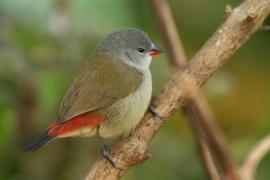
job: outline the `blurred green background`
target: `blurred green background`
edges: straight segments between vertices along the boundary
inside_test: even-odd
[[[51,121],[56,117],[59,103],[72,80],[82,61],[87,58],[99,41],[107,34],[118,29],[128,27],[137,27],[147,31],[153,40],[163,47],[158,29],[151,9],[148,2],[144,0],[47,0],[40,1],[30,0],[0,0],[0,180],[13,180],[17,179],[38,180],[46,180],[50,179],[65,180],[82,179],[96,159],[100,157],[98,144],[96,139],[78,138],[65,139],[53,142],[38,152],[30,153],[20,151],[19,144],[48,126]],[[241,163],[253,145],[270,131],[270,58],[270,32],[258,32],[231,58],[230,62],[219,70],[204,87],[205,93],[221,127],[224,131],[230,144],[230,149],[237,161]],[[150,147],[153,157],[142,164],[129,170],[123,179],[127,180],[144,179],[183,179],[188,180],[207,179],[187,120],[181,112],[175,114],[154,138]],[[196,52],[211,35],[223,20],[225,4],[236,6],[241,1],[233,0],[170,0],[170,4],[182,39],[189,58]],[[170,76],[166,52],[154,58],[151,68],[153,75],[154,95],[158,92]],[[259,166],[257,179],[270,179],[270,155],[267,155]]]

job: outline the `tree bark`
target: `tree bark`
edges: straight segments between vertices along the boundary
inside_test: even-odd
[[[217,165],[220,165],[221,172],[222,176],[228,177],[230,179],[239,179],[236,164],[234,161],[233,157],[227,148],[228,146],[222,132],[217,124],[213,113],[206,100],[202,91],[198,91],[195,95],[187,98],[189,99],[183,109],[190,121],[190,124],[194,133],[195,138],[197,142],[202,159],[204,167],[208,175],[209,179],[216,180],[220,179]],[[184,68],[188,63],[181,40],[177,32],[177,28],[176,28],[170,8],[166,0],[150,0],[156,19],[168,53],[170,62],[171,68],[173,72],[180,68]]]

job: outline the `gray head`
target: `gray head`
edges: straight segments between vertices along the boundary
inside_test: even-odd
[[[112,33],[107,36],[99,46],[98,45],[97,51],[105,53],[110,56],[113,57],[117,57],[111,59],[119,59],[129,64],[134,65],[138,67],[144,68],[148,68],[151,61],[151,56],[159,54],[161,51],[150,39],[147,34],[143,31],[139,29],[133,28],[129,28],[127,29],[123,29]]]

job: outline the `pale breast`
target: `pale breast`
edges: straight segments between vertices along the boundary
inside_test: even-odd
[[[133,93],[125,98],[116,102],[109,107],[108,107],[105,119],[106,119],[106,123],[100,127],[100,135],[103,137],[108,137],[117,136],[121,134],[129,134],[130,131],[135,128],[140,121],[148,107],[151,98],[152,90],[152,82],[150,70],[146,72],[144,72],[144,78],[142,83],[138,89]]]

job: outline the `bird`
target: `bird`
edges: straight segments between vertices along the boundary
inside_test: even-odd
[[[22,145],[21,148],[25,151],[36,151],[53,140],[68,137],[87,137],[98,136],[102,145],[102,154],[114,167],[115,165],[109,154],[108,146],[103,143],[103,138],[110,138],[120,136],[127,136],[138,124],[147,110],[152,96],[152,79],[149,67],[153,56],[161,53],[161,49],[151,41],[147,33],[142,30],[135,28],[121,29],[111,33],[102,41],[98,45],[90,57],[83,63],[71,85],[64,96],[60,105],[57,117],[45,130]],[[152,112],[155,111],[151,108]]]

